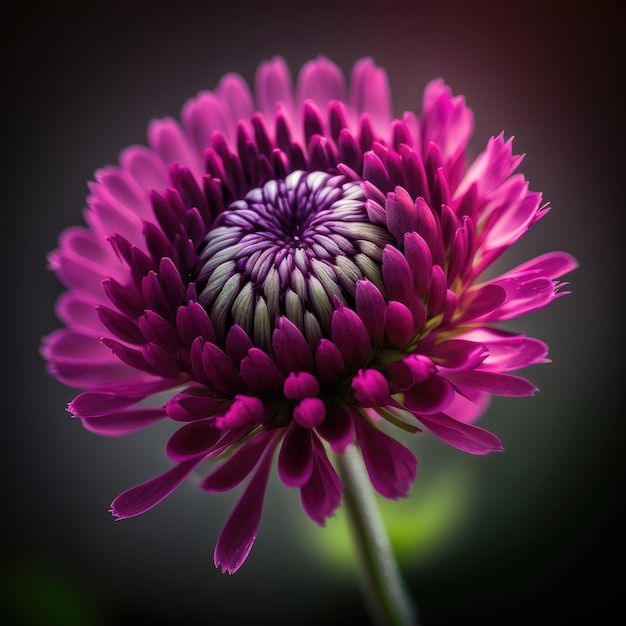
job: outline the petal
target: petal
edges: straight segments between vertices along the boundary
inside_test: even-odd
[[[355,433],[354,428],[353,418],[349,411],[343,406],[333,403],[326,404],[326,416],[324,420],[316,429],[320,436],[328,442],[334,453],[343,453],[348,445],[353,442]]]
[[[321,55],[316,60],[306,63],[299,72],[297,91],[297,99],[300,106],[307,100],[312,100],[320,110],[324,110],[330,101],[345,101],[345,87],[343,75],[336,65]]]
[[[201,489],[210,492],[223,492],[231,490],[238,485],[251,473],[274,436],[273,431],[264,431],[243,445],[227,459],[221,463],[215,470],[200,483]]]
[[[417,467],[417,459],[411,451],[401,444],[378,429],[363,418],[359,417],[354,420],[357,438],[372,485],[379,494],[388,499],[395,499],[406,496],[416,475]]]
[[[299,399],[317,396],[320,390],[319,383],[315,377],[307,372],[302,372],[296,373],[292,372],[285,380],[283,388],[283,392],[286,398],[293,399]]]
[[[502,373],[475,370],[450,376],[452,382],[497,395],[515,397],[533,396],[537,389],[534,385],[524,378],[508,374]]]
[[[191,422],[178,429],[169,439],[166,448],[166,455],[172,460],[178,462],[184,461],[206,455],[209,451],[217,442],[220,439],[221,433],[220,429],[215,426],[214,420],[208,419]]]
[[[404,405],[410,411],[418,415],[436,413],[446,408],[454,398],[454,390],[450,382],[441,376],[435,375],[423,382],[417,382],[409,389],[405,392],[404,399]]]
[[[364,407],[386,406],[390,400],[388,383],[385,377],[380,371],[373,369],[361,370],[360,369],[352,380],[351,384],[354,391],[354,397],[359,404]]]
[[[301,499],[304,510],[311,519],[319,525],[324,526],[326,518],[331,516],[340,504],[343,490],[341,481],[329,460],[321,443],[316,437],[312,437],[314,457],[314,466],[308,482],[301,487]]]
[[[289,426],[283,440],[278,458],[278,471],[281,481],[286,485],[290,487],[299,487],[306,483],[310,477],[313,466],[313,455],[311,443],[312,435],[310,429],[304,428],[295,422],[292,422]]]
[[[294,408],[293,413],[294,420],[301,426],[308,429],[312,428],[316,428],[324,421],[326,414],[326,410],[324,402],[319,398],[308,397],[301,400],[298,405]]]
[[[123,410],[107,415],[103,415],[96,417],[81,418],[82,423],[85,428],[90,431],[100,435],[114,437],[128,434],[144,428],[167,417],[165,411],[159,407],[147,407],[145,408],[135,408]]]
[[[500,440],[490,432],[472,425],[458,421],[442,413],[438,413],[427,416],[420,416],[419,420],[428,430],[447,443],[461,450],[478,455],[484,455],[491,452],[504,450]]]
[[[218,417],[215,422],[218,428],[223,430],[234,429],[259,421],[263,414],[263,403],[258,397],[252,396],[247,396],[239,394],[235,396],[235,400],[222,417]]]
[[[268,446],[258,469],[243,493],[229,517],[220,535],[215,549],[214,560],[216,567],[221,567],[222,573],[233,574],[239,569],[249,554],[257,535],[261,519],[262,507],[272,462],[273,453],[278,439],[275,435],[274,442]]]
[[[178,464],[156,477],[121,494],[111,503],[111,513],[119,519],[125,519],[139,515],[149,510],[158,504],[176,489],[194,469],[202,458],[196,458]]]
[[[342,354],[346,363],[351,364],[355,364],[365,362],[368,356],[370,348],[370,342],[368,333],[363,323],[353,310],[343,307],[334,312],[331,321],[331,332],[333,343],[338,347]]]

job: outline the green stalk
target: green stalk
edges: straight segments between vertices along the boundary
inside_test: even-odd
[[[382,626],[419,626],[415,607],[401,578],[382,519],[380,515],[374,493],[360,452],[357,447],[352,447],[344,454],[337,455],[337,465],[344,484],[344,504],[346,508],[352,537],[358,557],[358,563],[362,581],[364,597],[375,624]]]

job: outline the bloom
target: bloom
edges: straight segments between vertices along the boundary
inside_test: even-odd
[[[115,498],[111,511],[120,519],[142,514],[160,502],[207,460],[212,468],[199,485],[206,492],[230,490],[248,481],[216,544],[215,564],[234,573],[248,556],[259,527],[265,490],[274,459],[283,484],[299,489],[306,514],[319,525],[339,507],[343,487],[331,459],[355,443],[361,450],[373,487],[391,500],[406,495],[415,477],[417,461],[412,452],[389,434],[396,427],[413,433],[425,428],[451,445],[476,455],[502,450],[498,437],[472,424],[484,411],[491,395],[529,396],[536,387],[512,371],[546,360],[547,346],[539,340],[503,330],[495,324],[545,306],[565,292],[559,278],[577,266],[564,251],[545,254],[494,278],[482,279],[487,268],[550,209],[516,170],[521,160],[502,135],[491,138],[483,152],[468,165],[465,151],[472,129],[472,113],[440,79],[425,88],[421,117],[409,112],[394,120],[386,75],[368,58],[356,63],[347,88],[339,68],[321,56],[302,67],[294,90],[285,61],[276,57],[258,68],[254,98],[241,76],[225,75],[214,92],[203,92],[185,104],[180,123],[168,118],[151,122],[148,147],[133,146],[122,152],[119,166],[98,170],[87,201],[86,225],[65,230],[48,262],[66,288],[55,309],[65,326],[46,337],[41,348],[52,376],[83,391],[67,407],[90,431],[109,436],[124,435],[166,418],[181,424],[165,445],[171,469]]]

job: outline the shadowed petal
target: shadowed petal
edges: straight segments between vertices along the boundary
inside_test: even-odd
[[[124,519],[136,516],[145,512],[154,507],[174,491],[194,469],[202,458],[196,458],[178,464],[156,477],[121,494],[111,503],[111,513],[119,519]]]
[[[445,442],[461,450],[478,455],[483,455],[503,449],[501,442],[497,437],[488,431],[456,420],[442,413],[426,416],[420,415],[419,420],[425,427]]]
[[[357,438],[370,479],[377,492],[384,497],[393,500],[406,496],[416,475],[417,467],[417,460],[410,450],[372,425],[363,418],[357,416],[354,420]]]
[[[216,567],[220,567],[223,573],[233,574],[239,569],[247,557],[256,538],[261,519],[262,507],[274,451],[278,439],[275,435],[274,441],[267,446],[265,453],[255,474],[243,493],[229,517],[219,537],[214,554],[214,560]]]

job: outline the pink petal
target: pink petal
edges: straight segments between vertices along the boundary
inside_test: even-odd
[[[325,338],[322,338],[316,350],[315,357],[317,376],[321,383],[327,385],[332,385],[337,383],[344,377],[345,371],[345,366],[342,353],[337,346]]]
[[[111,513],[119,519],[125,519],[139,515],[149,510],[158,504],[174,491],[194,469],[202,459],[196,458],[178,464],[156,477],[121,494],[111,503]]]
[[[388,499],[395,499],[406,496],[416,475],[417,467],[417,459],[410,450],[372,425],[360,416],[354,420],[357,438],[369,476],[373,486],[379,494]]]
[[[224,461],[207,477],[200,484],[201,489],[210,492],[222,492],[229,491],[241,483],[252,471],[257,464],[262,455],[275,436],[275,432],[269,431],[263,431],[243,445],[228,458]]]
[[[346,408],[334,403],[329,403],[326,407],[326,416],[324,420],[316,429],[320,436],[328,442],[334,453],[343,453],[348,445],[353,442],[355,433],[354,428],[353,418]]]
[[[369,114],[377,137],[387,140],[389,135],[389,130],[391,118],[391,98],[386,73],[380,68],[376,67],[371,58],[365,58],[356,63],[351,74],[350,93],[350,105],[357,117],[363,113]]]
[[[501,442],[497,437],[488,431],[456,420],[442,413],[438,413],[430,416],[419,416],[419,421],[428,429],[445,442],[461,450],[478,455],[482,455],[503,449]]]
[[[454,391],[450,382],[441,376],[435,375],[423,382],[417,382],[409,389],[405,392],[404,403],[407,409],[417,415],[430,414],[436,413],[446,408],[454,398]]]
[[[324,526],[326,518],[331,517],[341,502],[343,489],[341,481],[329,460],[323,447],[317,437],[313,437],[312,441],[314,456],[314,466],[308,482],[301,487],[301,499],[304,510],[311,519],[319,525]]]
[[[292,372],[285,380],[283,388],[283,392],[286,398],[293,399],[310,398],[319,395],[320,387],[318,382],[314,375],[307,372],[302,372],[296,373]]]
[[[351,364],[363,363],[367,358],[370,348],[370,344],[369,335],[363,323],[353,310],[343,307],[334,312],[331,321],[331,334],[333,342],[341,351],[346,363]]]
[[[219,417],[215,420],[216,426],[222,430],[226,430],[239,428],[248,424],[258,422],[261,418],[263,414],[263,402],[257,397],[237,394],[234,401],[223,416]]]
[[[360,369],[352,380],[351,384],[354,391],[354,398],[362,407],[386,406],[390,400],[390,395],[389,386],[386,378],[380,371],[373,369],[361,370]]]
[[[272,457],[279,437],[275,437],[273,443],[268,446],[258,469],[243,493],[229,517],[220,535],[215,549],[214,560],[216,567],[221,567],[222,573],[233,574],[239,569],[249,554],[257,535],[261,519],[262,507],[272,462]]]
[[[336,65],[321,55],[316,60],[306,63],[299,72],[297,91],[297,99],[300,106],[307,100],[312,100],[320,110],[324,110],[330,101],[345,101],[345,88],[343,74]]]
[[[537,388],[527,380],[523,378],[509,374],[475,370],[454,375],[450,377],[453,382],[459,384],[497,395],[505,396],[518,397],[533,396]]]
[[[282,443],[278,458],[278,471],[281,481],[286,485],[292,487],[297,487],[301,486],[309,480],[313,466],[313,456],[311,444],[312,436],[310,429],[304,428],[295,422],[292,422],[288,427]]]
[[[167,417],[165,412],[161,407],[147,408],[136,408],[121,410],[115,413],[93,417],[82,418],[81,420],[84,427],[90,431],[103,436],[115,437],[125,435],[136,431],[142,429]]]
[[[308,397],[301,400],[298,405],[294,408],[293,413],[294,420],[302,427],[310,429],[319,427],[326,417],[326,410],[324,402],[319,398]]]
[[[172,460],[178,462],[184,461],[206,455],[211,448],[216,444],[221,435],[220,429],[215,426],[214,420],[209,419],[195,421],[187,424],[178,429],[169,439],[166,448],[166,455]]]

